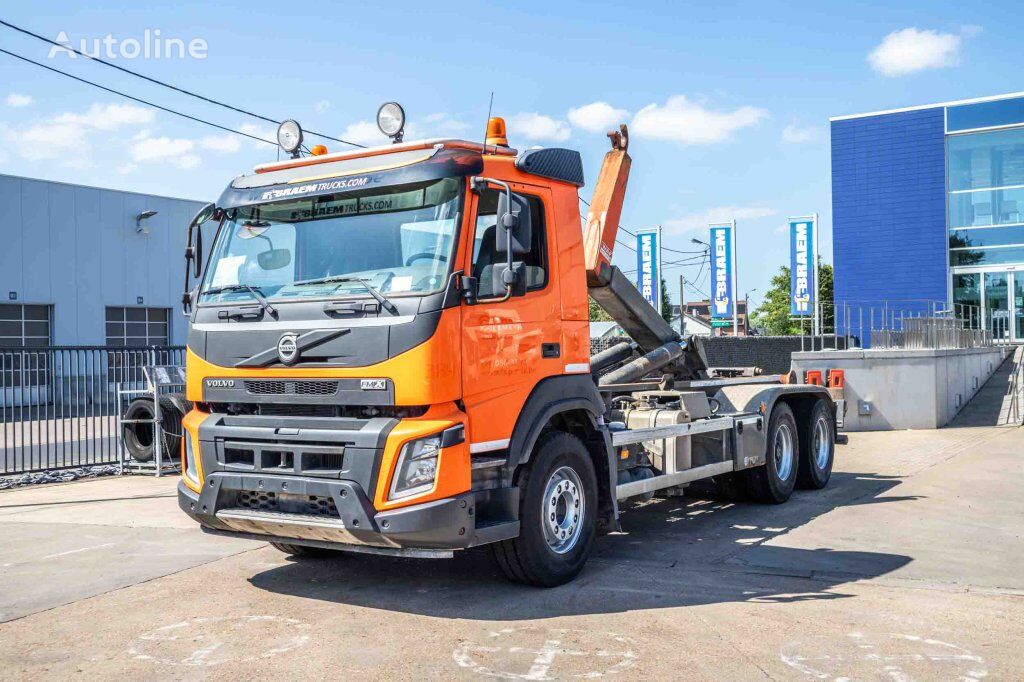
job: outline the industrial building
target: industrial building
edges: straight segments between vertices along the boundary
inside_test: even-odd
[[[831,118],[832,193],[836,304],[873,305],[883,302],[939,301],[978,328],[988,329],[1000,341],[1024,341],[1024,92]]]
[[[0,348],[59,345],[125,347],[184,345],[188,324],[180,309],[183,280],[183,253],[187,223],[204,202],[0,175],[0,322]]]

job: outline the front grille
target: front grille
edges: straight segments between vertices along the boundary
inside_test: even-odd
[[[329,517],[339,517],[338,511],[333,498],[326,496],[280,494],[269,492],[240,491],[238,495],[238,505],[243,508],[260,511],[266,511]]]
[[[243,491],[239,493],[238,504],[245,508],[263,511],[273,511],[277,509],[277,505],[276,494],[272,492],[257,492]]]
[[[280,380],[257,379],[244,381],[248,393],[254,395],[293,395],[326,396],[334,395],[338,392],[339,382],[330,380]]]
[[[320,417],[332,417],[337,416],[338,412],[337,406],[329,405],[322,405],[318,404],[310,405],[276,404],[260,404],[257,409],[259,414],[265,416],[297,416]]]

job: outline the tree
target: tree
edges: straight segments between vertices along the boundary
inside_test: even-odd
[[[670,323],[672,319],[672,306],[669,299],[669,294],[666,281],[663,277],[660,282],[661,292],[661,315],[665,320],[665,321]]]
[[[810,333],[810,320],[802,321],[791,317],[790,270],[788,266],[781,266],[777,275],[773,276],[762,303],[753,313],[752,319],[755,326],[764,333],[770,335],[797,335]],[[834,330],[834,306],[833,302],[834,276],[832,266],[827,264],[819,264],[819,292],[822,315],[822,332],[831,334]]]
[[[593,298],[589,298],[589,319],[591,322],[600,321],[612,321],[611,317]]]

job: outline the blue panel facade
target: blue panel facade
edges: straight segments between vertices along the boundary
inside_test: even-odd
[[[204,202],[124,192],[0,175],[0,303],[8,302],[13,291],[19,303],[49,305],[53,307],[52,341],[58,345],[105,345],[105,307],[138,307],[138,296],[143,298],[142,307],[170,308],[170,343],[183,346],[187,333],[187,320],[180,312],[184,251],[187,223]],[[144,210],[156,210],[158,214],[147,220],[148,234],[137,234],[135,217]]]
[[[947,300],[947,267],[946,188],[943,107],[832,121],[831,127],[834,267],[836,303],[875,304],[885,300],[924,299],[942,301]]]

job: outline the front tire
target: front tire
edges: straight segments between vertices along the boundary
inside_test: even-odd
[[[796,483],[800,459],[799,434],[793,412],[787,404],[780,402],[773,408],[766,436],[766,463],[762,466],[745,471],[748,490],[752,499],[758,502],[770,504],[779,504],[787,501],[791,495]]]
[[[834,463],[835,443],[834,419],[828,401],[818,400],[812,408],[808,425],[801,433],[801,453],[797,484],[801,489],[822,489],[828,484]]]
[[[518,476],[520,491],[520,533],[518,537],[490,545],[491,553],[499,567],[510,580],[536,586],[551,587],[566,583],[580,573],[591,551],[596,532],[598,497],[594,465],[586,448],[578,438],[565,432],[552,431],[542,435],[534,449],[531,459]]]

